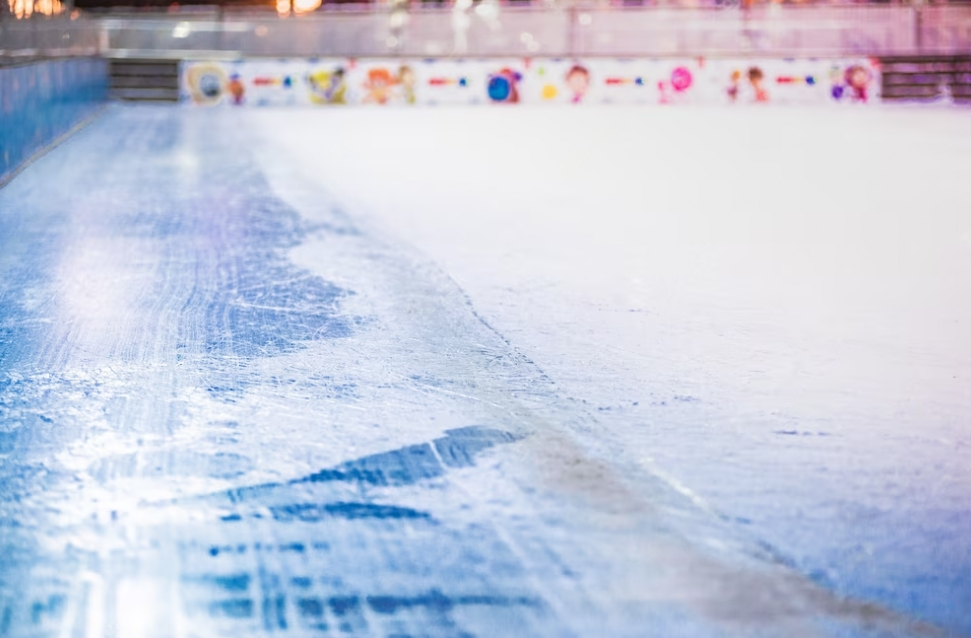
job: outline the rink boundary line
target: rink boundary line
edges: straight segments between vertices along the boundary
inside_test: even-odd
[[[106,103],[97,107],[93,113],[78,122],[65,132],[33,153],[16,168],[6,176],[0,179],[0,188],[5,187],[9,183],[28,167],[51,151],[99,117],[110,105]]]

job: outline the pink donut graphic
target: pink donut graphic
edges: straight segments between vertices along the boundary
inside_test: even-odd
[[[693,81],[693,77],[690,71],[685,67],[677,67],[672,71],[671,78],[671,85],[676,92],[682,92],[690,87]]]

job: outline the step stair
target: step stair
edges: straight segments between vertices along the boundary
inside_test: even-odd
[[[110,65],[110,98],[127,101],[144,101],[177,102],[179,97],[179,82],[178,61],[172,60],[114,59]]]
[[[886,101],[935,101],[949,99],[958,103],[971,103],[971,55],[939,55],[937,56],[898,56],[881,58],[882,84],[882,98]]]

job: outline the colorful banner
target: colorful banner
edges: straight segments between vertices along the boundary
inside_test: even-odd
[[[182,62],[181,89],[183,102],[201,105],[276,106],[300,105],[317,106],[369,105],[382,106],[504,104],[810,104],[871,103],[879,101],[879,65],[875,59],[632,59],[598,58],[419,59],[411,58],[379,59],[322,58],[318,59],[248,59],[231,62]]]

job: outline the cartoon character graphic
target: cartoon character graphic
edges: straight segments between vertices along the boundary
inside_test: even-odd
[[[764,72],[758,67],[753,66],[748,69],[747,76],[749,83],[753,89],[755,102],[760,103],[764,103],[769,101],[769,95],[764,86]]]
[[[571,103],[577,104],[582,102],[590,87],[590,75],[588,70],[583,66],[579,64],[574,64],[568,71],[565,77],[565,80],[571,94]]]
[[[846,98],[854,102],[866,103],[868,99],[868,91],[873,75],[869,69],[859,64],[848,67],[841,75],[838,67],[834,67],[831,72],[831,96],[838,101]]]
[[[229,77],[229,81],[227,86],[228,92],[231,96],[234,105],[239,105],[243,104],[245,92],[245,87],[238,74],[234,73]]]
[[[397,83],[397,79],[387,68],[371,68],[367,74],[367,79],[363,85],[366,93],[363,99],[363,103],[371,103],[384,105],[388,103],[392,96],[392,90]]]
[[[402,97],[405,103],[411,105],[416,103],[415,86],[416,83],[414,71],[407,65],[403,65],[398,69],[397,82],[401,89]]]
[[[322,70],[314,72],[306,77],[310,88],[310,100],[317,104],[325,104],[334,105],[346,103],[346,95],[345,72],[341,66],[332,71]]]
[[[228,82],[225,70],[217,64],[205,63],[192,65],[186,73],[189,94],[190,98],[195,104],[206,105],[218,104],[227,90]]]
[[[508,68],[504,68],[497,73],[491,74],[488,79],[487,88],[488,97],[494,102],[509,103],[519,103],[518,83],[523,79],[521,74]]]
[[[739,95],[742,72],[736,69],[732,71],[730,78],[730,83],[727,89],[728,96],[731,103],[736,103]]]

